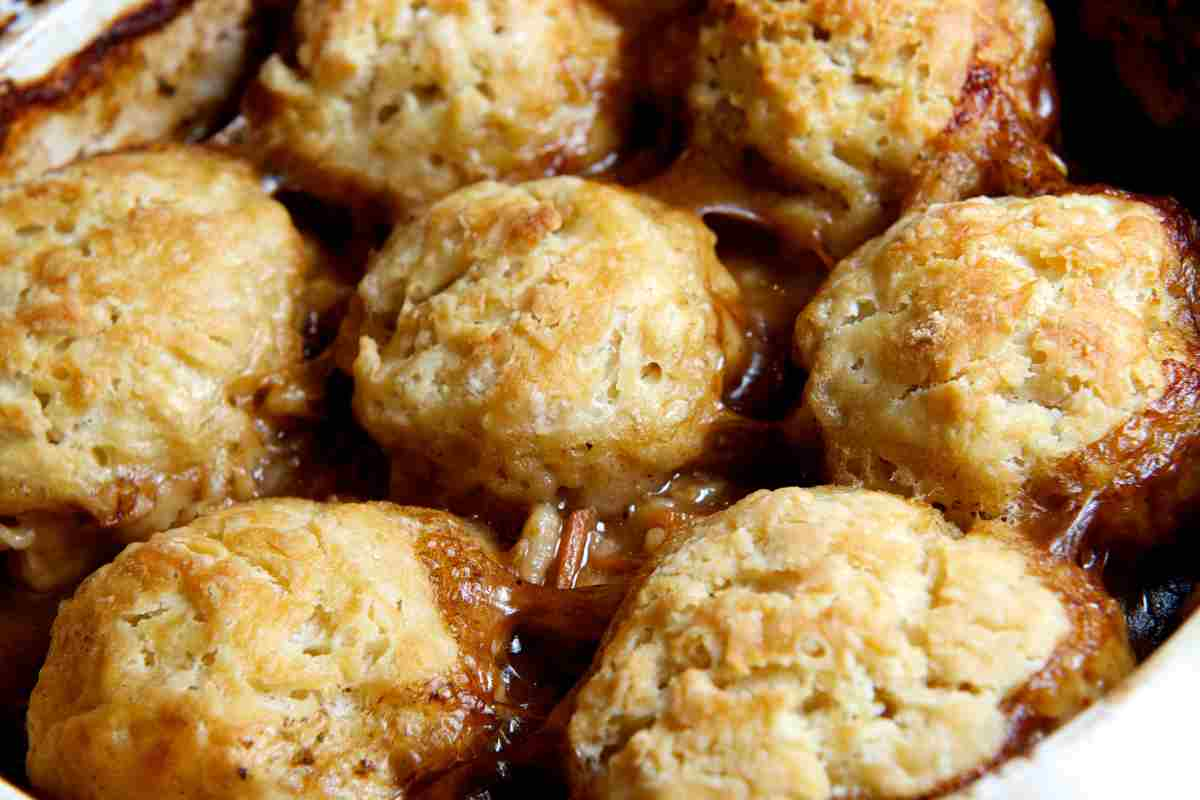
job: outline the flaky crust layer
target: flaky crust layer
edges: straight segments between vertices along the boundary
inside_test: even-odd
[[[1123,426],[1152,419],[1147,415],[1188,385],[1187,372],[1200,343],[1190,307],[1191,256],[1180,247],[1176,228],[1160,209],[1119,194],[1093,193],[1021,199],[980,199],[935,207],[905,219],[840,264],[796,323],[798,359],[812,372],[803,401],[822,427],[831,479],[923,498],[946,507],[959,519],[975,515],[1025,518],[1056,491],[1082,495],[1099,491],[1139,455],[1132,442],[1089,455],[1087,470],[1066,466]],[[1049,488],[1058,473],[1069,474],[1080,486]],[[1169,427],[1196,414],[1180,407],[1170,414]],[[1131,426],[1129,436],[1144,442],[1153,433]]]
[[[563,492],[580,502],[615,511],[704,452],[706,440],[723,414],[720,402],[725,364],[740,351],[736,283],[715,257],[714,238],[699,219],[624,190],[567,176],[510,187],[487,182],[450,195],[414,224],[398,230],[376,258],[359,289],[360,313],[352,316],[342,334],[359,348],[353,366],[356,414],[373,437],[394,453],[394,482],[421,477],[454,494],[481,488],[502,499],[522,503],[554,500]]]
[[[918,797],[950,789],[975,776],[1037,732],[1062,722],[1133,668],[1119,609],[1072,567],[1053,566],[1010,530],[997,526],[965,536],[930,507],[881,493],[832,488],[762,491],[679,534],[630,592],[581,691],[568,730],[574,796],[582,798],[737,798]]]
[[[51,650],[30,704],[28,772],[35,786],[65,800],[113,798],[238,798],[297,797],[396,798],[411,780],[468,755],[490,729],[475,671],[485,666],[464,657],[482,655],[458,634],[453,607],[459,588],[447,591],[432,579],[424,544],[435,536],[440,558],[462,567],[485,557],[489,546],[474,527],[445,513],[380,504],[321,504],[297,500],[269,500],[236,506],[131,547],[88,579],[55,621]]]
[[[358,204],[371,197],[403,210],[425,205],[462,186],[484,179],[524,180],[562,172],[577,172],[610,156],[619,148],[626,123],[628,80],[622,60],[622,30],[605,10],[585,0],[355,0],[341,3],[301,0],[294,22],[297,51],[294,65],[276,55],[265,65],[244,106],[269,159],[314,193]]]
[[[0,178],[7,180],[27,179],[84,156],[160,140],[192,138],[206,133],[235,96],[235,90],[249,68],[253,52],[255,0],[148,0],[137,4],[94,38],[81,52],[70,56],[38,81],[0,87]]]
[[[190,518],[206,506],[255,496],[269,445],[255,394],[302,360],[303,293],[310,256],[284,209],[262,191],[257,174],[236,160],[199,148],[169,148],[94,158],[0,192],[0,516],[17,518],[0,526],[1,546],[30,547],[39,533],[105,527],[124,537],[144,536]]]
[[[903,0],[899,2],[764,0],[712,0],[700,37],[695,79],[688,98],[693,118],[693,146],[782,196],[771,214],[833,256],[842,256],[895,219],[916,178],[922,155],[942,132],[955,126],[974,71],[988,71],[988,91],[1007,95],[1034,129],[1053,35],[1051,18],[1040,0]]]

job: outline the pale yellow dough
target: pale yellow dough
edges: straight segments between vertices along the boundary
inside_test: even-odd
[[[352,314],[342,335],[358,348],[353,364],[356,415],[373,437],[393,453],[393,479],[401,489],[418,479],[457,496],[481,488],[500,499],[529,505],[566,496],[582,504],[616,511],[703,454],[725,413],[720,402],[726,366],[741,352],[737,285],[715,256],[714,237],[697,218],[629,191],[566,176],[515,186],[483,183],[450,195],[412,225],[399,228],[376,257],[359,289],[360,314]]]
[[[1105,194],[1079,194],[1025,199],[981,199],[939,206],[905,219],[840,264],[796,323],[796,350],[802,364],[811,372],[803,402],[821,426],[831,480],[907,494],[943,505],[960,519],[971,515],[1023,517],[1028,487],[1053,475],[1059,464],[1147,408],[1167,388],[1166,361],[1190,362],[1198,340],[1184,297],[1171,287],[1182,261],[1171,230],[1159,209],[1127,197]],[[1102,488],[1106,473],[1098,469],[1089,479]]]
[[[30,703],[28,772],[35,787],[63,800],[160,800],[164,798],[398,798],[412,780],[469,757],[492,730],[472,676],[487,665],[466,659],[472,643],[457,637],[451,615],[454,592],[439,592],[423,549],[429,536],[438,536],[437,557],[463,564],[486,557],[490,547],[475,527],[445,513],[380,504],[321,504],[297,500],[269,500],[235,506],[130,547],[88,579],[62,608],[54,626],[51,650]]]
[[[1133,668],[1120,611],[1074,568],[1052,566],[1006,528],[981,529],[965,536],[932,508],[888,494],[837,488],[762,491],[678,534],[656,558],[653,569],[633,586],[580,692],[568,728],[572,788],[578,798],[917,798],[975,776],[1003,753],[1018,724],[1016,708],[1048,728],[1068,717]]]

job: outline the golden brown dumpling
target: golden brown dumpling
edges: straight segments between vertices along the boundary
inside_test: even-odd
[[[19,13],[14,22],[6,18],[0,50],[0,130],[0,180],[27,179],[86,155],[162,140],[193,138],[210,131],[229,109],[236,90],[252,62],[257,34],[253,25],[263,23],[256,0],[198,0],[188,3],[127,0],[98,9],[92,0],[56,0],[35,3],[17,2]]]
[[[1028,743],[1029,736],[1065,721],[1134,667],[1119,608],[1074,567],[1054,565],[1012,530],[997,524],[981,525],[966,536],[930,507],[891,495],[839,487],[760,492],[676,535],[657,556],[652,570],[633,586],[578,694],[568,730],[572,787],[579,798],[916,798],[952,789]]]
[[[373,437],[393,454],[393,485],[400,496],[416,482],[459,496],[481,489],[503,500],[526,505],[566,497],[608,511],[617,510],[705,452],[706,442],[726,413],[720,403],[725,367],[740,353],[741,341],[735,323],[739,289],[715,256],[714,237],[697,218],[622,189],[568,176],[513,186],[482,182],[443,199],[413,225],[398,229],[373,262],[359,290],[360,313],[352,316],[342,334],[357,351],[353,364],[356,415]]]
[[[335,797],[397,798],[410,783],[476,753],[499,725],[493,704],[500,685],[491,640],[493,609],[477,605],[500,571],[484,533],[471,524],[441,512],[379,504],[321,504],[298,500],[269,500],[235,506],[130,547],[84,582],[56,619],[51,649],[30,704],[28,773],[35,786],[63,800],[178,797],[197,798]],[[464,586],[477,588],[481,599],[463,594]]]
[[[906,218],[841,263],[796,323],[798,358],[811,372],[803,403],[820,425],[832,480],[893,491],[941,504],[959,521],[975,515],[1023,520],[1035,512],[1088,501],[1111,488],[1114,505],[1137,505],[1135,486],[1179,460],[1196,427],[1194,358],[1200,343],[1189,305],[1195,266],[1187,243],[1191,223],[1178,213],[1111,192],[1018,199],[980,199],[938,206]],[[1122,537],[1152,536],[1171,515],[1151,507],[1121,523]],[[1184,499],[1162,485],[1163,501],[1176,508]]]
[[[622,56],[622,30],[606,11],[587,0],[358,0],[333,4],[322,0],[301,0],[293,22],[297,46],[294,65],[277,55],[267,62],[245,106],[259,142],[273,161],[313,193],[355,203],[374,197],[402,210],[429,203],[462,186],[484,179],[522,180],[581,170],[610,158],[620,146],[626,124],[628,83]]]
[[[934,140],[957,127],[974,128],[975,117],[1000,114],[992,99],[1002,97],[1008,125],[1028,125],[1032,138],[1040,138],[1047,121],[1049,54],[1054,34],[1049,14],[1040,0],[976,0],[884,2],[779,0],[712,0],[700,33],[694,80],[689,95],[693,126],[692,147],[777,195],[766,212],[793,234],[839,258],[895,220],[927,156],[942,148]],[[982,127],[957,146],[971,151],[970,160],[987,162],[992,145],[983,138],[997,132]]]
[[[19,577],[42,590],[75,580],[95,567],[95,548],[143,537],[195,516],[202,509],[266,492],[276,458],[265,397],[303,358],[304,291],[311,258],[286,211],[263,192],[257,174],[236,160],[200,148],[170,148],[92,158],[28,182],[0,187],[0,548],[17,550]]]

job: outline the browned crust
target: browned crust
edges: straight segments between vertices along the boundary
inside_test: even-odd
[[[1005,698],[1001,708],[1009,715],[1010,726],[1007,741],[993,758],[941,784],[912,800],[933,800],[965,787],[1013,757],[1027,752],[1069,717],[1083,710],[1114,687],[1112,679],[1128,674],[1136,665],[1129,645],[1124,614],[1117,602],[1074,565],[1046,553],[1045,548],[1019,530],[1002,526],[968,534],[978,536],[995,535],[1023,553],[1032,572],[1059,596],[1070,621],[1071,635],[1060,642],[1042,669]],[[570,694],[561,701],[542,732],[560,749],[559,757],[573,790],[572,797],[587,798],[594,778],[570,755],[565,726],[575,712],[578,692],[600,668],[602,653],[617,632],[618,622],[629,615],[636,604],[639,590],[652,575],[661,557],[687,544],[688,525],[668,532],[669,539],[656,558],[645,560],[621,595],[618,586],[605,587],[616,607],[610,624],[596,650],[598,654]]]
[[[1128,642],[1124,615],[1119,605],[1098,586],[1077,569],[1046,554],[1034,543],[1019,536],[1011,540],[1025,550],[1032,569],[1063,599],[1063,606],[1070,619],[1072,635],[1060,644],[1044,667],[1004,703],[1011,716],[1012,726],[1008,742],[996,759],[973,777],[977,777],[1009,758],[1028,751],[1063,721],[1087,707],[1113,687],[1113,683],[1134,669],[1134,660]]]
[[[516,579],[507,573],[477,544],[470,541],[464,533],[464,523],[449,514],[413,507],[403,507],[402,512],[418,521],[424,533],[417,544],[417,554],[429,576],[440,611],[462,653],[461,662],[469,667],[464,670],[468,691],[482,702],[491,703],[498,676],[495,672],[497,642],[509,634],[510,586]],[[474,721],[485,725],[488,720],[481,718]]]
[[[423,508],[403,507],[404,513],[420,520],[428,532],[421,537],[417,552],[430,577],[440,610],[460,648],[480,664],[494,661],[496,641],[510,635],[514,626],[532,629],[571,641],[595,641],[601,638],[624,598],[627,584],[621,582],[566,591],[522,581],[476,544],[470,542],[453,530],[456,518],[447,513]],[[595,511],[588,509],[577,513],[583,533],[590,533],[595,524]],[[487,679],[481,678],[478,685],[488,686]]]
[[[281,143],[268,141],[252,133],[254,148],[269,169],[279,173],[295,188],[347,205],[368,221],[406,222],[423,209],[406,205],[384,186],[365,178],[353,167],[320,160],[295,151]],[[544,150],[538,160],[517,171],[496,176],[496,181],[519,182],[555,175],[601,174],[611,159],[620,164],[627,157],[636,88],[632,83],[646,81],[655,72],[648,66],[643,40],[627,30],[622,35],[619,60],[603,82],[592,88],[593,95],[599,98],[599,117],[610,116],[617,120],[626,140],[620,149],[598,164],[588,165],[568,151],[569,137],[557,142],[558,146]],[[287,101],[254,77],[249,83],[242,98],[241,111],[253,129],[262,128],[287,112]],[[290,26],[284,31],[280,57],[298,74],[305,75],[305,69],[295,58],[297,32]],[[463,180],[463,187],[476,180]]]
[[[536,676],[522,676],[506,667],[506,658],[515,628],[537,631],[568,644],[599,640],[624,597],[625,585],[617,584],[565,591],[523,582],[462,533],[462,522],[444,512],[407,506],[401,511],[420,521],[424,532],[417,545],[417,554],[428,573],[441,614],[460,649],[459,685],[429,700],[461,707],[472,730],[490,730],[493,736],[475,737],[469,746],[441,754],[434,770],[454,770],[423,789],[422,797],[457,797],[460,785],[486,773],[497,757],[526,762],[540,754],[540,743],[531,754],[523,744],[518,753],[510,751],[504,728],[544,720],[551,708],[538,690]],[[578,513],[588,530],[594,525],[595,513],[590,510]]]
[[[1071,635],[1059,644],[1042,669],[1004,700],[1002,707],[1009,717],[1009,735],[1003,747],[992,759],[940,785],[916,800],[930,800],[964,788],[1009,759],[1028,752],[1062,723],[1089,706],[1113,687],[1113,682],[1134,669],[1134,659],[1128,644],[1124,615],[1117,603],[1103,591],[1070,566],[1048,556],[1029,541],[1016,536],[1004,536],[1005,540],[1024,552],[1033,572],[1062,598],[1062,604],[1070,620]]]
[[[1046,139],[1057,125],[1057,99],[1049,66],[1045,65],[1031,83],[1030,94],[1053,96],[1052,111],[1047,116],[1031,117],[1020,112],[1017,101],[1006,92],[1001,77],[993,66],[978,62],[969,72],[955,114],[945,130],[933,141],[919,164],[910,189],[902,204],[902,214],[934,204],[979,195],[1003,195],[1028,196],[1061,190],[1066,184],[1065,172]]]
[[[263,448],[263,458],[251,469],[239,467],[236,474],[249,478],[256,487],[256,496],[304,495],[302,477],[314,475],[324,463],[315,459],[313,435],[317,418],[324,412],[323,379],[329,368],[312,360],[300,361],[297,353],[297,360],[282,370],[246,372],[225,387],[225,402],[242,409],[253,418],[254,435]],[[50,512],[76,515],[79,531],[98,534],[107,529],[118,529],[141,518],[154,509],[162,495],[186,488],[197,503],[203,499],[201,488],[210,481],[211,464],[197,464],[170,472],[135,464],[115,469],[115,477],[88,495],[85,502]],[[258,173],[234,153],[209,144],[181,145],[158,142],[126,147],[112,153],[113,158],[131,154],[162,155],[178,151],[196,157],[221,160],[231,175],[243,172],[257,179]],[[282,408],[271,408],[270,392],[280,386],[305,390],[303,400]],[[308,304],[313,298],[306,296],[296,315],[296,322],[318,312]],[[185,524],[195,517],[197,508],[184,509],[169,527]],[[46,496],[23,487],[24,498],[46,503]],[[131,541],[118,531],[105,539],[112,544]],[[306,465],[305,475],[296,475],[300,464]],[[116,554],[114,549],[102,558],[106,561]],[[47,191],[34,183],[31,191]],[[311,252],[309,270],[316,269]],[[87,568],[88,572],[100,565],[98,561]],[[28,511],[38,511],[36,503]]]
[[[1200,505],[1200,474],[1194,466],[1200,454],[1200,289],[1200,224],[1173,199],[1141,196],[1104,186],[1066,188],[1071,192],[1096,193],[1144,203],[1158,211],[1180,256],[1179,268],[1166,277],[1166,292],[1183,301],[1181,317],[1174,323],[1191,333],[1187,361],[1168,360],[1161,364],[1168,383],[1163,393],[1140,412],[1089,446],[1064,458],[1048,476],[1038,479],[1024,489],[1028,530],[1057,555],[1075,561],[1087,548],[1141,550],[1174,533],[1183,517]]]
[[[36,82],[20,85],[7,81],[0,85],[0,150],[4,147],[11,133],[21,125],[21,119],[35,109],[44,110],[67,106],[74,99],[85,95],[104,81],[111,58],[125,49],[135,40],[164,27],[195,2],[195,0],[146,0],[139,7],[128,12],[110,25],[86,47]]]
[[[996,66],[977,60],[970,67],[951,121],[929,146],[909,177],[895,208],[895,218],[929,205],[981,195],[1029,196],[1060,191],[1067,187],[1065,170],[1048,141],[1057,129],[1059,106],[1052,66],[1046,59],[1014,84],[1028,94],[1023,103],[1009,93],[1013,77]],[[690,149],[662,176],[641,188],[671,204],[686,207],[700,215],[719,214],[765,226],[780,235],[793,237],[791,243],[814,251],[831,266],[835,262],[816,235],[807,236],[775,221],[779,201],[790,194],[805,194],[806,187],[791,184],[777,176],[753,150],[747,150],[742,164],[733,167]],[[695,44],[695,21],[675,34],[678,42]],[[1047,113],[1025,114],[1021,106],[1037,109],[1042,96],[1050,100]],[[665,83],[671,88],[686,76],[672,75]]]
[[[1074,561],[1087,544],[1135,549],[1151,545],[1175,528],[1180,518],[1197,500],[1191,462],[1200,444],[1200,422],[1195,411],[1200,400],[1200,370],[1175,360],[1164,363],[1168,384],[1166,392],[1143,411],[1086,448],[1065,458],[1051,475],[1026,488],[1032,531],[1057,554]]]

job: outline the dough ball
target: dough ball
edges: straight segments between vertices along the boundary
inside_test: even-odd
[[[55,619],[51,648],[29,708],[29,774],[34,786],[63,800],[126,798],[402,798],[411,782],[474,754],[498,725],[489,692],[500,676],[493,674],[488,626],[477,622],[459,587],[491,569],[490,545],[473,525],[441,512],[379,504],[321,504],[298,500],[268,500],[228,508],[129,548],[84,583]]]
[[[1133,668],[1120,610],[1075,568],[1053,565],[1003,525],[982,526],[965,537],[932,508],[891,495],[851,489],[819,488],[760,492],[676,535],[627,597],[580,692],[568,729],[573,787],[580,798],[742,798],[925,797],[968,782],[1003,756],[1028,744],[1030,736],[1062,722]]]
[[[1195,264],[1179,242],[1187,222],[1156,207],[1113,192],[1018,199],[978,199],[935,207],[904,219],[840,264],[796,323],[796,351],[810,374],[803,401],[822,429],[831,480],[918,497],[947,508],[960,522],[971,516],[1022,518],[1065,497],[1083,498],[1142,472],[1160,470],[1188,438],[1175,435],[1196,428],[1194,355],[1200,343],[1188,303]]]
[[[24,0],[15,21],[7,21],[0,42],[0,73],[8,80],[0,85],[0,179],[27,179],[83,156],[164,139],[196,138],[219,124],[252,61],[255,48],[258,3],[253,0],[196,0],[190,3],[128,0],[99,9],[89,0],[63,0],[34,4]]]
[[[898,2],[775,0],[712,0],[696,56],[696,76],[688,97],[693,117],[693,145],[789,200],[778,212],[797,233],[839,257],[892,222],[914,181],[920,158],[939,134],[958,123],[955,116],[979,89],[1006,95],[1023,115],[1035,119],[1042,98],[1053,31],[1049,13],[1039,0],[905,0]]]
[[[201,148],[168,148],[89,159],[31,181],[0,187],[0,546],[31,554],[17,570],[28,584],[46,590],[94,569],[89,548],[145,536],[191,518],[205,507],[258,495],[273,467],[274,437],[260,399],[303,359],[304,288],[311,258],[286,211],[263,192],[255,173],[240,162]]]
[[[356,414],[373,437],[393,453],[393,480],[400,488],[418,477],[457,496],[481,488],[502,500],[530,504],[561,497],[608,511],[623,508],[638,492],[655,487],[705,452],[706,441],[725,413],[720,402],[725,366],[740,353],[737,285],[715,257],[715,238],[696,217],[622,189],[562,176],[512,187],[486,182],[450,195],[412,226],[399,229],[375,259],[359,290],[360,314],[353,315],[343,334],[360,345],[353,366]]]
[[[368,194],[401,209],[427,204],[462,186],[486,179],[524,180],[556,173],[581,171],[612,156],[620,146],[626,124],[628,83],[622,52],[622,30],[607,12],[586,0],[356,0],[331,4],[325,0],[301,0],[294,20],[295,64],[277,56],[266,63],[244,107],[268,156],[312,193],[358,203]]]

